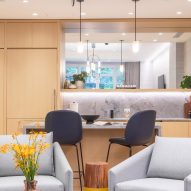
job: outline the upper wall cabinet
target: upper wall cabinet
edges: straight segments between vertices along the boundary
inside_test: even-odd
[[[0,48],[4,48],[4,35],[5,37],[4,32],[4,23],[0,23]]]
[[[58,30],[57,23],[55,22],[42,23],[38,22],[40,23],[7,23],[7,47],[10,48],[57,48],[58,44]]]

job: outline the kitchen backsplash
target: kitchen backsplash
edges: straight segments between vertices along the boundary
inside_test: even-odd
[[[191,92],[137,92],[133,93],[127,92],[71,92],[63,92],[61,96],[63,101],[63,109],[68,109],[71,102],[78,102],[79,106],[79,114],[97,114],[104,118],[109,117],[110,110],[114,110],[114,117],[119,118],[124,117],[124,108],[130,108],[131,115],[139,111],[149,109],[153,109],[157,111],[157,118],[180,118],[184,117],[184,104],[191,94]]]

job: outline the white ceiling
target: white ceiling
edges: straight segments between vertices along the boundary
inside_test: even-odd
[[[0,0],[0,19],[35,19],[68,19],[79,18],[79,3],[77,3],[75,7],[71,7],[71,0],[28,0],[28,3],[23,3],[23,0]],[[143,18],[191,18],[191,3],[187,0],[141,0],[137,5],[138,17]],[[86,17],[85,15],[84,18],[131,18],[135,16],[127,14],[130,12],[134,12],[134,3],[130,0],[85,0],[82,6],[82,11],[86,13]],[[180,10],[182,13],[180,16],[175,13]],[[34,12],[38,13],[38,16],[31,16]]]
[[[163,50],[169,46],[169,43],[141,43],[140,50],[138,53],[132,53],[132,47],[130,43],[124,43],[123,46],[123,61],[142,61],[142,62],[150,59],[154,55],[162,50]],[[111,43],[108,45],[103,44],[105,43],[96,43],[95,54],[96,55],[102,60],[100,61],[111,62],[120,62],[121,54],[121,48],[120,43]],[[76,50],[78,44],[74,43],[66,43],[66,50],[65,54],[67,62],[68,61],[83,61],[87,60],[87,53],[85,48],[83,54],[78,54]],[[92,55],[92,51],[91,44],[89,44],[89,55]]]

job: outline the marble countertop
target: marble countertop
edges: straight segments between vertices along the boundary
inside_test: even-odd
[[[112,118],[107,118],[103,119],[103,118],[98,120],[93,124],[85,124],[87,123],[83,121],[83,129],[124,129],[126,126],[126,122],[129,120],[126,118],[116,118],[110,119]],[[191,119],[187,118],[158,118],[157,117],[156,122],[191,122]],[[23,126],[23,132],[26,132],[26,129],[31,129],[38,128],[43,129],[45,125],[43,121],[41,122],[34,122],[27,124]],[[105,122],[109,122],[108,124]]]
[[[164,122],[162,121],[167,122],[172,122],[170,121],[175,122],[182,122],[180,121],[185,122],[183,121],[187,122],[191,122],[191,118],[158,118],[157,117],[156,122]],[[99,118],[98,121],[109,121],[118,122],[123,121],[121,122],[125,121],[124,122],[128,121],[128,118]]]

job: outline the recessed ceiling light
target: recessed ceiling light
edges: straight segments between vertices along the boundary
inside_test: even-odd
[[[183,13],[181,11],[177,11],[177,15],[181,15]]]
[[[155,39],[154,38],[153,42],[157,42],[159,40]]]
[[[132,12],[127,13],[130,15],[131,15],[135,14]]]
[[[31,14],[34,16],[38,16],[38,13],[35,12]]]
[[[160,32],[160,33],[157,34],[160,36],[162,36],[164,34]]]
[[[28,0],[23,0],[23,3],[28,3],[30,1]]]
[[[83,35],[88,36],[90,35],[87,33]]]
[[[191,2],[191,0],[188,0],[188,2]]]
[[[126,36],[126,33],[121,33],[122,36]]]
[[[85,16],[87,14],[85,12],[81,12],[81,16]]]

